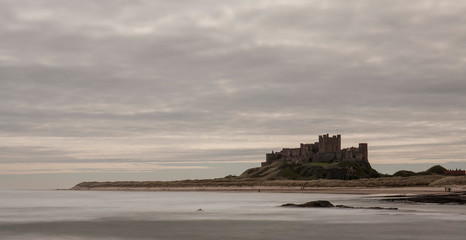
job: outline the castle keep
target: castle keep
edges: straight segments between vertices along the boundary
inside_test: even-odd
[[[298,164],[313,162],[325,162],[330,163],[339,161],[352,160],[368,162],[368,148],[367,143],[360,143],[358,148],[353,147],[341,149],[341,135],[334,135],[331,137],[328,134],[319,136],[319,142],[308,144],[301,143],[299,148],[284,148],[279,152],[266,153],[266,161],[261,163],[262,167],[278,161],[292,162]]]

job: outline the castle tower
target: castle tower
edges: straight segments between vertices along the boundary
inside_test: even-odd
[[[326,135],[319,135],[319,152],[323,152],[324,150],[325,143],[324,142],[324,136]],[[328,137],[328,134],[327,135]]]
[[[341,135],[334,135],[331,137],[329,137],[329,134],[324,134],[326,135],[319,135],[319,152],[334,152],[341,151]]]
[[[359,143],[359,150],[362,156],[362,160],[366,162],[368,162],[368,144],[366,143]]]

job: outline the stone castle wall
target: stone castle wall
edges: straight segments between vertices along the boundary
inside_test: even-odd
[[[331,137],[328,134],[319,136],[319,141],[311,144],[300,144],[300,148],[284,148],[279,152],[266,153],[266,161],[262,163],[262,167],[278,161],[291,162],[298,164],[313,162],[328,162],[328,163],[347,160],[368,161],[368,150],[367,143],[360,143],[358,148],[353,147],[341,149],[341,135],[335,135]]]

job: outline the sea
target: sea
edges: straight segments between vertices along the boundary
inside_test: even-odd
[[[376,239],[443,239],[466,239],[466,206],[380,201],[380,195],[362,195],[294,193],[242,192],[174,192],[170,191],[152,192],[122,191],[82,191],[48,190],[0,190],[0,239],[5,240],[36,239],[41,240],[68,239],[73,240],[104,239],[201,239],[205,240],[244,239],[307,239],[343,239],[347,240]],[[359,207],[399,208],[397,210],[328,208],[285,208],[279,206],[285,203],[303,203],[317,200],[329,200],[332,204]]]

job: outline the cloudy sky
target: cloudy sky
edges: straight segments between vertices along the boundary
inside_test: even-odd
[[[369,143],[369,160],[377,170],[387,173],[397,169],[423,170],[434,164],[466,169],[466,1],[458,0],[301,1],[297,0],[253,1],[224,1],[208,0],[150,1],[122,0],[118,1],[0,0],[0,188],[66,188],[82,181],[101,180],[159,180],[220,177],[230,174],[238,175],[247,168],[259,166],[266,152],[316,141],[319,134],[342,134],[342,147],[356,146],[360,141]]]

